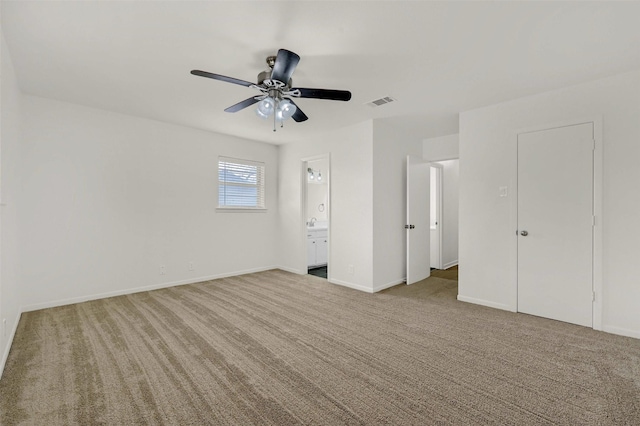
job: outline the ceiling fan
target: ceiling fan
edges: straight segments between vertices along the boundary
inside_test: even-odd
[[[350,100],[352,94],[348,91],[338,90],[292,87],[293,85],[291,77],[300,59],[299,55],[286,49],[280,49],[276,56],[267,56],[266,61],[269,69],[258,74],[258,78],[256,84],[247,81],[199,70],[192,70],[191,74],[235,84],[259,90],[261,93],[240,102],[225,109],[226,112],[234,113],[259,102],[256,112],[258,116],[265,119],[273,114],[274,126],[276,132],[276,121],[281,123],[290,117],[297,122],[302,122],[309,119],[295,103],[292,98],[309,98],[344,101]]]

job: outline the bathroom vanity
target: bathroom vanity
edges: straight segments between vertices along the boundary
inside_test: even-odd
[[[308,267],[313,267],[322,266],[327,264],[327,242],[328,230],[326,226],[307,227],[307,251]]]

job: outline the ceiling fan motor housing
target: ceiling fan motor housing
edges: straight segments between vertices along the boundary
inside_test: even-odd
[[[265,70],[258,74],[257,83],[257,85],[263,85],[264,81],[266,80],[270,80],[271,78],[272,71],[271,69],[269,70]],[[286,89],[293,87],[293,79],[292,81],[291,77],[286,85]]]

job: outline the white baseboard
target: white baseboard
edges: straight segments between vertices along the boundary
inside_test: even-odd
[[[365,286],[331,278],[328,278],[327,281],[332,284],[334,284],[364,292],[369,293],[374,293],[383,290],[387,288],[392,287],[405,281],[404,279],[397,280],[384,284],[372,288]],[[296,270],[298,269],[279,266],[278,269],[288,272],[301,275],[305,275],[309,272],[307,270],[303,271]]]
[[[406,282],[406,278],[402,278],[395,280],[385,284],[379,285],[373,288],[373,292],[375,293],[380,291]]]
[[[282,266],[277,266],[276,269],[279,269],[288,272],[300,275],[306,275],[308,272],[308,270],[304,270],[304,271],[293,268],[286,267]]]
[[[327,280],[333,284],[335,284],[346,287],[365,292],[369,293],[373,293],[374,292],[373,288],[360,285],[344,281],[332,279]]]
[[[7,344],[4,350],[0,364],[0,380],[3,374],[6,362],[16,333],[21,316],[21,313],[18,313],[17,318],[14,322],[14,325],[7,341]]]
[[[276,269],[278,267],[273,266],[232,272],[192,278],[176,281],[156,284],[108,292],[65,299],[28,305],[22,308],[22,312],[26,312],[55,307],[112,297],[160,289],[170,287],[195,283],[234,276],[242,275]]]
[[[452,267],[458,265],[458,260],[454,260],[456,261],[449,262],[443,265],[443,269],[447,269]]]
[[[481,299],[474,298],[462,295],[458,295],[457,300],[489,307],[508,311],[517,312],[507,304],[498,303]]]
[[[636,330],[627,329],[618,327],[608,326],[603,326],[602,331],[609,333],[633,338],[640,339],[640,331]]]

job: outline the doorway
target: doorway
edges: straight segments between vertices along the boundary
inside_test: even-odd
[[[594,124],[590,122],[518,134],[517,191],[517,311],[585,326],[593,327],[594,281],[593,277],[594,261]]]
[[[307,256],[307,272],[312,275],[327,279],[329,275],[329,251],[330,205],[329,192],[330,172],[329,155],[308,159],[303,162],[304,200],[304,209]]]
[[[442,173],[443,165],[436,163],[431,163],[430,168],[430,265],[431,269],[442,269],[442,219]]]
[[[432,270],[446,270],[458,265],[458,241],[459,170],[459,158],[434,162],[431,162],[430,195],[431,199],[430,206],[430,265]]]
[[[405,227],[407,231],[407,283],[410,284],[428,277],[432,269],[447,270],[458,265],[459,162],[458,158],[431,162],[416,158],[408,157],[407,162],[407,223]],[[457,267],[452,273],[457,274]]]

